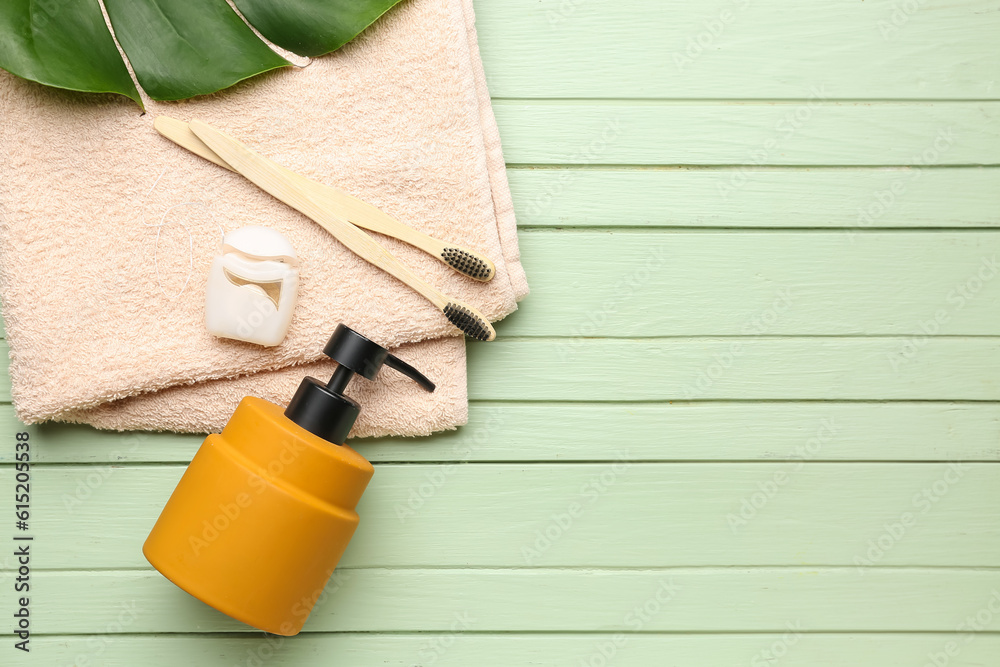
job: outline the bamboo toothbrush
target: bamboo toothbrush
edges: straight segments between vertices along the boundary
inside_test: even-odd
[[[357,226],[396,238],[422,250],[459,272],[471,278],[484,282],[490,281],[495,275],[495,265],[487,258],[472,250],[440,240],[409,227],[376,207],[336,188],[318,183],[281,166],[307,192],[313,200],[330,208]],[[167,116],[158,116],[154,122],[154,128],[164,137],[200,156],[231,171],[236,171],[206,145],[189,127],[187,123]]]
[[[311,190],[302,186],[299,179],[291,177],[289,170],[254,152],[237,140],[199,121],[192,121],[188,127],[212,151],[239,173],[268,193],[316,221],[355,254],[400,280],[422,295],[442,311],[451,323],[470,337],[483,341],[491,341],[497,335],[488,320],[470,306],[447,296],[417,276],[369,235],[313,198]]]

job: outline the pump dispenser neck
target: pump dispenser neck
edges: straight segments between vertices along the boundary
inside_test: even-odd
[[[336,445],[344,443],[360,412],[360,405],[344,394],[355,373],[369,380],[374,380],[381,367],[385,365],[411,378],[427,391],[433,392],[436,386],[421,373],[380,346],[353,330],[341,324],[337,328],[324,348],[324,353],[339,364],[329,382],[325,384],[312,377],[305,377],[284,412],[286,417],[308,431]]]
[[[338,366],[326,387],[330,392],[337,394],[343,394],[355,373],[345,366]]]

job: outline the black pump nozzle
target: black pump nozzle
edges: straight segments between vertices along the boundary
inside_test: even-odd
[[[305,377],[283,414],[291,420],[316,435],[337,445],[344,443],[360,412],[360,405],[343,394],[355,373],[373,381],[383,364],[411,378],[427,391],[434,391],[435,385],[426,377],[410,365],[391,354],[385,349],[353,330],[341,324],[337,328],[324,348],[324,353],[337,362],[338,366],[329,382],[324,384],[312,377]]]
[[[422,388],[429,392],[433,392],[436,388],[434,383],[413,367],[390,353],[385,360],[385,365],[399,372],[413,380]]]

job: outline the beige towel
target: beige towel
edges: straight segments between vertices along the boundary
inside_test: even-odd
[[[148,103],[145,116],[127,101],[53,91],[3,74],[0,83],[0,288],[10,349],[14,404],[26,423],[52,419],[87,422],[100,427],[211,431],[221,427],[242,395],[251,394],[286,403],[303,374],[329,374],[331,362],[294,369],[322,358],[321,347],[338,322],[347,323],[424,371],[441,387],[431,396],[386,370],[372,387],[356,380],[349,392],[365,405],[355,435],[422,434],[464,423],[466,412],[464,344],[441,314],[409,288],[350,253],[324,230],[243,179],[178,148],[152,131],[152,119],[160,113],[212,123],[294,170],[357,195],[416,228],[486,253],[497,265],[497,277],[487,285],[469,281],[411,246],[381,236],[380,241],[425,279],[498,320],[511,312],[527,292],[499,142],[477,48],[470,0],[406,0],[348,46],[305,67],[262,76],[218,94],[181,103]],[[290,332],[282,346],[267,349],[212,337],[203,327],[204,281],[223,232],[250,224],[270,225],[290,238],[302,261],[299,302]]]

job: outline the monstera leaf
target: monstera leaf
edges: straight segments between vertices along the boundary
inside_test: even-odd
[[[154,100],[176,100],[215,92],[256,74],[290,65],[255,34],[247,22],[270,42],[301,56],[317,56],[336,50],[355,37],[400,0],[232,0],[242,17],[224,0],[102,0],[114,35],[109,31],[100,0],[0,0],[0,67],[20,77],[51,86],[79,91],[122,94],[142,104],[138,91],[114,42],[115,37],[124,51],[141,87]]]

